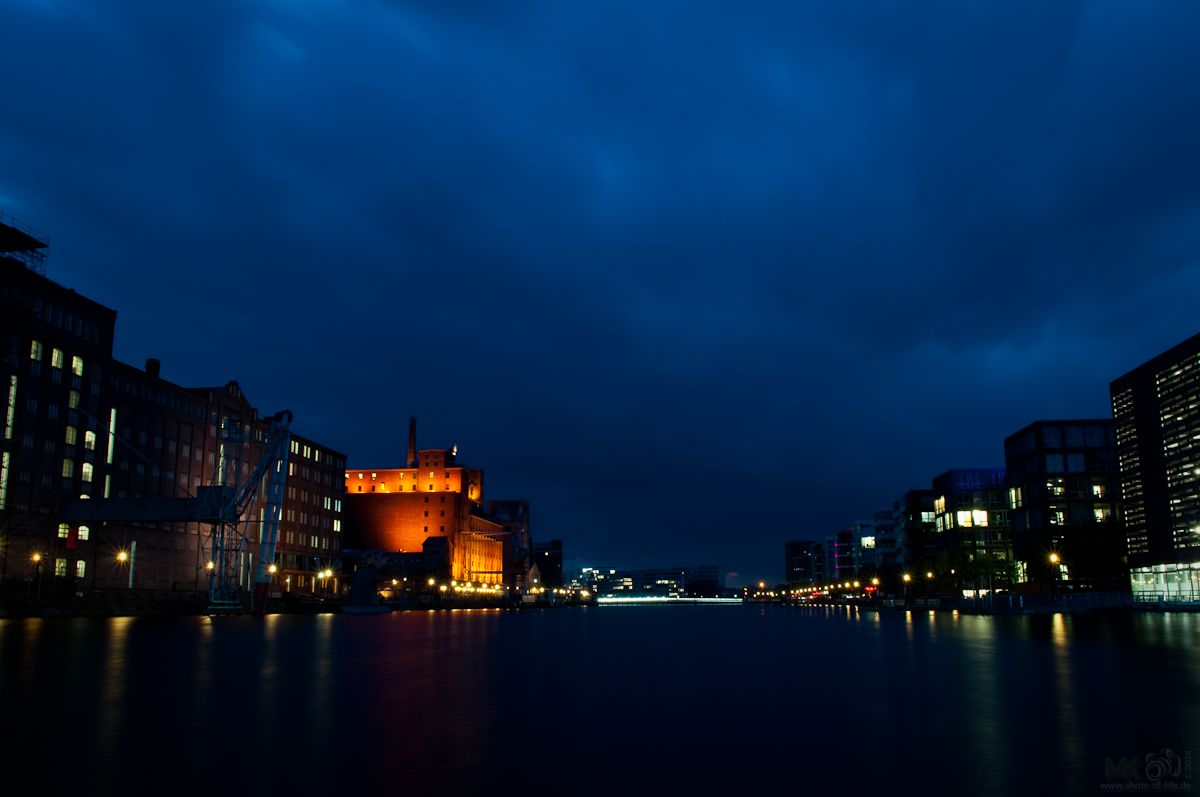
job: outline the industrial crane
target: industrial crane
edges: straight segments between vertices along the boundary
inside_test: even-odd
[[[92,523],[121,522],[148,523],[180,522],[209,524],[213,528],[209,541],[210,557],[206,566],[209,580],[209,613],[241,612],[241,569],[243,565],[243,545],[250,541],[240,528],[262,483],[266,479],[259,553],[251,596],[251,612],[256,615],[264,614],[272,580],[272,572],[282,515],[290,451],[292,412],[285,409],[271,417],[265,448],[253,470],[239,482],[241,448],[249,439],[249,429],[230,422],[221,430],[220,463],[214,484],[197,488],[194,496],[169,497],[109,498],[70,501],[63,508],[62,519]]]
[[[251,604],[251,612],[259,617],[264,614],[272,578],[271,568],[274,562],[279,528],[281,523],[291,441],[290,426],[293,416],[291,410],[283,410],[271,418],[265,449],[252,472],[231,490],[222,491],[223,504],[210,541],[211,551],[209,578],[209,610],[215,612],[241,609],[238,591],[241,543],[247,538],[236,526],[247,513],[261,482],[266,479],[266,498],[262,513],[262,533]],[[230,471],[223,463],[222,473]]]

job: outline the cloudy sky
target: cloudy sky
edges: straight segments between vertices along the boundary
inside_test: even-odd
[[[563,538],[573,564],[652,565],[718,563],[741,578],[781,578],[784,540],[828,535],[951,467],[1003,465],[1002,438],[1035,418],[1107,416],[1109,380],[1200,329],[1194,306],[1200,293],[1200,4],[1184,2],[1001,2],[681,3],[220,1],[195,3],[6,0],[0,15],[0,208],[51,236],[50,277],[119,310],[117,355],[134,363],[159,356],[165,378],[188,385],[238,380],[261,411],[292,407],[298,429],[368,468],[402,463],[408,415],[418,415],[422,446],[458,445],[465,462],[486,468],[488,496],[529,498],[535,538]]]

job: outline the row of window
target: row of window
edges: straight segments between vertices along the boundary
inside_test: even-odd
[[[65,354],[62,349],[52,347],[50,361],[50,367],[62,370],[65,366]],[[43,344],[37,340],[33,340],[31,346],[30,359],[37,362],[43,361],[44,353]],[[76,355],[71,358],[71,373],[82,378],[84,365],[82,357]]]
[[[65,558],[56,558],[54,566],[54,575],[57,577],[66,577],[68,573],[68,560]],[[74,573],[75,577],[79,579],[85,578],[86,574],[86,562],[83,560],[77,560],[75,564]]]
[[[100,327],[85,318],[41,299],[34,299],[34,315],[47,324],[51,324],[70,333],[83,338],[88,341],[94,343],[100,343]]]
[[[71,389],[68,395],[68,409],[73,410],[78,409],[80,401],[80,395],[79,391]],[[59,409],[58,404],[48,403],[46,407],[46,413],[48,418],[56,420],[59,416]],[[36,397],[28,397],[26,401],[26,411],[36,414],[38,410],[38,401]],[[77,423],[77,413],[70,413],[69,417],[72,423]]]
[[[73,479],[75,463],[73,459],[69,458],[63,458],[61,474],[64,479]],[[81,465],[81,480],[85,483],[89,483],[93,480],[94,468],[93,464],[89,462],[83,462]]]
[[[88,541],[90,534],[89,526],[79,526],[77,532],[77,539],[80,541]],[[71,527],[65,523],[58,524],[58,538],[65,539],[69,538]]]

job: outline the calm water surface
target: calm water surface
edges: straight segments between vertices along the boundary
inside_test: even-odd
[[[540,611],[411,612],[369,617],[159,618],[0,620],[0,751],[7,773],[26,766],[54,777],[65,794],[243,792],[254,788],[276,794],[590,794],[788,792],[999,794],[1099,793],[1106,759],[1161,750],[1200,752],[1200,614],[1001,618],[806,608],[684,607],[601,607]]]

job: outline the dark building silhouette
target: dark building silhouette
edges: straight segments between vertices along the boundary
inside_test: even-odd
[[[922,572],[932,570],[937,552],[935,534],[936,528],[935,497],[931,489],[917,489],[906,492],[903,497],[894,503],[896,534],[902,540],[903,556],[897,568],[909,568]]]
[[[529,502],[524,500],[493,500],[486,503],[486,513],[503,527],[505,534],[503,541],[503,566],[505,573],[505,583],[512,585],[517,591],[527,589],[527,577],[531,559],[530,508]]]
[[[785,571],[785,583],[790,586],[808,586],[816,583],[818,567],[816,560],[823,555],[823,551],[816,551],[817,543],[810,540],[788,541],[784,547]]]
[[[533,543],[531,547],[530,587],[551,588],[563,587],[563,545],[561,540],[552,540],[544,543]]]
[[[1114,421],[1108,419],[1038,421],[1009,436],[1005,441],[1006,469],[1012,525],[1013,552],[1018,582],[1027,583],[1032,591],[1052,591],[1062,584],[1076,590],[1125,590],[1127,583],[1124,530],[1120,522],[1119,479]]]
[[[1194,336],[1113,381],[1110,386],[1122,488],[1122,501],[1132,590],[1139,597],[1194,601],[1200,598],[1200,335]]]

